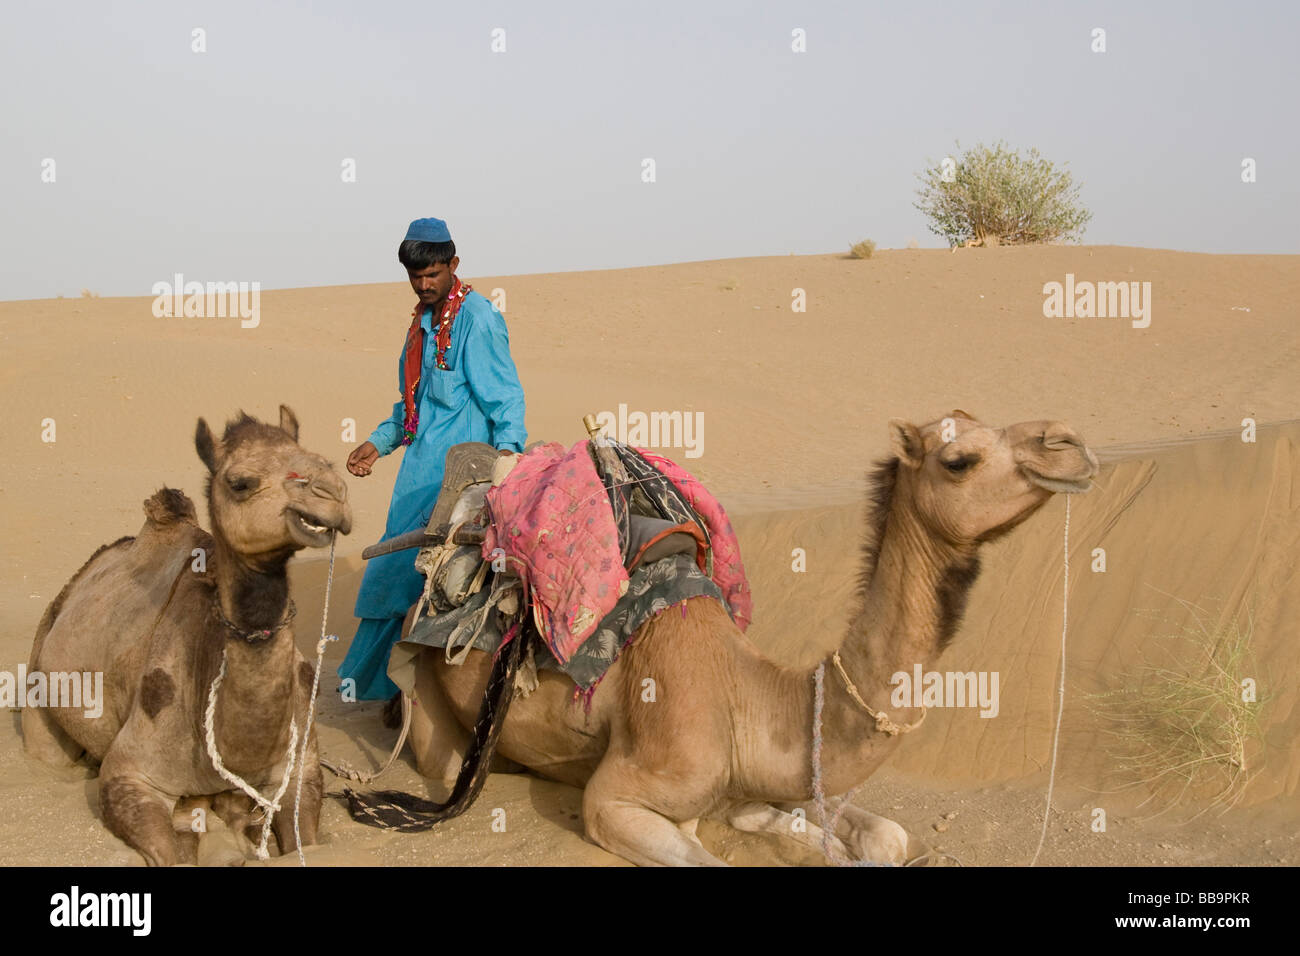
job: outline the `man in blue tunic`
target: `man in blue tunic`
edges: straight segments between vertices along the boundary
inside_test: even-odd
[[[522,451],[526,439],[524,394],[510,353],[507,329],[502,315],[490,302],[455,276],[459,261],[445,222],[432,218],[413,221],[397,253],[419,298],[398,367],[401,395],[392,412],[348,458],[347,469],[359,478],[369,475],[377,459],[407,445],[396,480],[383,540],[426,526],[443,480],[445,455],[451,446],[464,442],[487,442],[505,454]],[[398,691],[386,673],[390,649],[399,638],[404,616],[423,590],[423,576],[414,569],[415,550],[407,550],[369,560],[353,613],[362,620],[338,676],[355,680],[357,699],[388,699]]]

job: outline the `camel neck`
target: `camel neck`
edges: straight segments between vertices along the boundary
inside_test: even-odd
[[[273,629],[283,621],[289,598],[287,562],[292,553],[288,550],[259,556],[254,561],[234,551],[220,535],[216,535],[214,562],[218,601],[227,620],[242,630],[250,632]]]
[[[871,576],[865,585],[860,609],[839,652],[846,674],[867,705],[877,712],[883,712],[897,725],[913,723],[922,716],[921,708],[892,706],[892,676],[900,671],[911,675],[917,666],[923,670],[938,658],[958,626],[968,591],[979,571],[975,545],[960,546],[938,539],[904,508],[893,507],[880,526],[880,544]],[[843,792],[865,779],[906,734],[889,735],[878,729],[875,718],[856,701],[832,662],[827,659],[824,680],[825,704],[823,712],[825,747],[823,761],[828,793]]]
[[[979,570],[975,545],[959,546],[935,538],[914,515],[891,513],[884,529],[874,572],[862,591],[861,609],[851,624],[841,656],[855,665],[849,671],[870,686],[888,686],[890,677],[900,670],[909,670],[918,663],[924,666],[938,658],[954,634],[965,604],[965,597]]]
[[[288,604],[287,561],[292,552],[258,557],[256,563],[236,553],[216,534],[214,562],[218,601],[227,620],[242,631],[276,630],[268,639],[251,643],[221,627],[227,674],[218,696],[215,718],[216,744],[226,766],[237,774],[245,768],[260,768],[273,765],[284,752],[288,741],[288,719],[295,707],[294,679],[297,654],[292,626],[281,627]]]

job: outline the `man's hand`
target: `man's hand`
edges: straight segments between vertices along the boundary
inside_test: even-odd
[[[373,466],[380,456],[376,447],[371,442],[367,441],[357,447],[349,456],[347,463],[347,468],[350,473],[359,477],[364,477],[370,474]]]
[[[511,449],[503,448],[499,450],[499,457],[517,454]]]

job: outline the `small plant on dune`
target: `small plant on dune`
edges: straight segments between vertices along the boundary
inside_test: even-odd
[[[876,244],[873,240],[867,239],[851,245],[849,254],[852,258],[859,259],[870,259],[876,250]]]
[[[719,288],[724,291],[735,291],[739,286],[739,281],[735,278],[728,278]]]
[[[1151,792],[1142,805],[1154,799],[1164,803],[1166,810],[1189,798],[1209,793],[1209,803],[1197,815],[1218,807],[1223,812],[1240,802],[1253,771],[1247,760],[1247,742],[1258,738],[1261,701],[1246,693],[1242,682],[1257,675],[1249,660],[1253,623],[1249,610],[1221,625],[1213,625],[1206,611],[1180,600],[1193,619],[1176,633],[1160,638],[1169,641],[1170,659],[1181,661],[1175,666],[1143,666],[1130,685],[1107,693],[1091,695],[1095,713],[1112,725],[1106,732],[1117,745],[1110,753],[1120,774],[1131,779],[1125,787],[1144,786]]]
[[[99,294],[88,289],[83,288],[80,293],[81,298],[98,298]]]
[[[931,231],[947,239],[950,245],[985,244],[1015,245],[1079,240],[1092,215],[1078,203],[1079,186],[1074,184],[1069,172],[1042,158],[1035,148],[1023,156],[998,142],[992,148],[979,144],[955,160],[950,159],[916,174],[921,183],[915,207],[928,218]]]

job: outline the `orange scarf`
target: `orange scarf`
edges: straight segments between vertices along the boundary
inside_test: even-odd
[[[418,427],[418,415],[415,398],[422,368],[425,339],[425,332],[421,324],[422,307],[418,305],[413,309],[412,323],[408,331],[404,350],[403,367],[403,399],[405,410],[402,445],[409,445],[414,440]],[[447,370],[445,355],[450,343],[452,327],[464,298],[473,288],[454,277],[453,285],[448,295],[435,335],[436,349],[436,368]]]

